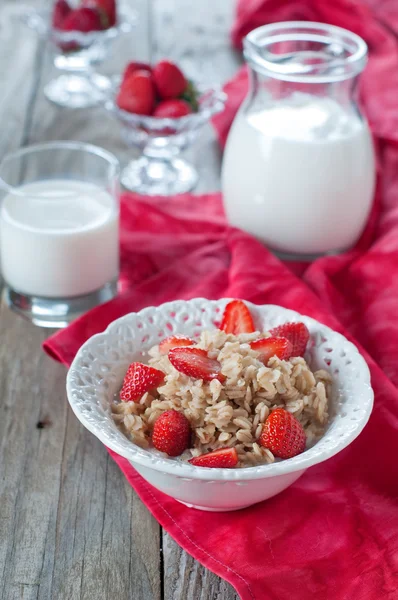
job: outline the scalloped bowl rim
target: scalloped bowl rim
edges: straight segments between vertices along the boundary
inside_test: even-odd
[[[118,107],[118,106],[113,98],[109,98],[105,101],[104,105],[107,111],[117,116],[122,123],[137,126],[144,126],[152,130],[156,133],[157,129],[167,127],[174,127],[177,129],[176,133],[179,134],[178,129],[185,125],[196,125],[203,124],[216,114],[224,110],[227,95],[219,85],[202,86],[203,91],[200,97],[208,93],[210,98],[213,103],[211,106],[206,106],[196,112],[178,118],[162,117],[156,117],[149,115],[142,115],[135,113],[131,113]],[[113,91],[112,95],[115,96],[117,92]]]
[[[357,360],[365,375],[359,383],[363,389],[365,400],[361,416],[351,430],[342,435],[337,443],[316,455],[315,450],[318,444],[323,438],[308,450],[293,458],[270,464],[235,469],[195,467],[189,463],[162,457],[139,447],[129,440],[119,429],[118,442],[109,440],[102,429],[89,421],[74,402],[74,376],[78,371],[83,351],[90,347],[94,340],[102,339],[133,317],[139,315],[143,318],[160,309],[175,309],[177,303],[183,303],[188,309],[190,303],[197,302],[225,305],[232,298],[224,298],[217,300],[208,300],[201,297],[190,300],[181,300],[164,303],[157,307],[151,306],[136,312],[129,313],[113,321],[104,332],[93,335],[79,349],[67,373],[67,397],[73,411],[80,422],[106,446],[132,463],[137,463],[151,469],[190,480],[237,481],[263,479],[305,470],[334,456],[356,439],[367,423],[372,412],[374,395],[371,385],[369,368],[357,348],[342,335],[312,318],[274,304],[257,305],[245,300],[245,304],[254,310],[275,309],[281,310],[288,320],[302,320],[305,324],[316,328],[320,333],[324,332],[332,335],[335,340]],[[109,425],[114,425],[112,417],[108,416]]]

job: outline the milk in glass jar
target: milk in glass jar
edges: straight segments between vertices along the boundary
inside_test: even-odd
[[[277,253],[294,257],[312,257],[320,254],[344,251],[354,245],[362,233],[371,209],[375,182],[375,165],[371,134],[357,101],[358,78],[366,63],[367,49],[365,42],[355,34],[340,28],[324,24],[304,22],[283,22],[264,26],[253,31],[244,39],[244,54],[250,70],[250,90],[234,121],[227,142],[223,164],[222,181],[225,210],[230,222],[254,235]]]

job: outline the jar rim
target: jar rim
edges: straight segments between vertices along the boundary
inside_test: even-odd
[[[322,23],[306,21],[288,21],[264,25],[251,31],[244,39],[244,56],[249,65],[258,72],[273,78],[286,81],[308,83],[326,83],[350,79],[361,73],[366,64],[368,50],[366,42],[359,36],[348,30],[337,26]],[[327,52],[299,50],[284,54],[272,52],[268,48],[274,44],[283,42],[314,42],[324,46]],[[300,54],[302,61],[298,60]]]

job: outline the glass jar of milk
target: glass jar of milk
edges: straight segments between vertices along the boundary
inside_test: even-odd
[[[5,298],[10,308],[42,327],[62,327],[85,311],[102,302],[109,300],[116,295],[119,270],[119,193],[118,189],[119,167],[117,159],[111,154],[95,146],[74,142],[51,142],[45,144],[27,147],[5,157],[0,166],[0,256],[1,272],[5,282]]]
[[[366,121],[357,103],[357,78],[366,65],[367,46],[359,36],[338,27],[311,22],[283,22],[264,26],[253,31],[244,39],[244,55],[250,69],[250,90],[232,125],[224,154],[222,182],[226,214],[232,224],[249,232],[282,256],[310,258],[320,254],[344,251],[355,244],[364,229],[371,207],[375,183],[375,163],[371,136]]]

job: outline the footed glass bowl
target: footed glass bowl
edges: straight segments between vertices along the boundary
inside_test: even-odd
[[[142,150],[142,156],[137,160],[131,161],[122,172],[121,182],[126,189],[142,194],[153,195],[172,195],[189,191],[193,189],[197,183],[198,177],[197,171],[191,164],[180,158],[179,154],[197,140],[198,136],[204,125],[208,123],[212,116],[223,110],[226,98],[226,94],[218,87],[198,86],[199,96],[199,111],[180,118],[160,118],[135,114],[121,109],[115,104],[120,84],[120,78],[114,80],[111,93],[105,104],[106,109],[117,118],[122,127],[122,136],[128,145],[137,147]]]
[[[37,9],[28,5],[24,11],[23,21],[41,38],[47,40],[50,44],[54,54],[54,64],[63,74],[49,82],[43,90],[48,100],[59,106],[67,108],[87,108],[97,105],[103,101],[105,92],[109,91],[111,84],[110,79],[96,73],[94,67],[102,62],[108,55],[112,41],[121,34],[132,30],[136,21],[136,12],[131,9],[128,2],[118,2],[118,20],[115,26],[105,30],[84,33],[79,31],[62,32],[53,28],[51,22],[51,11],[49,7]]]

